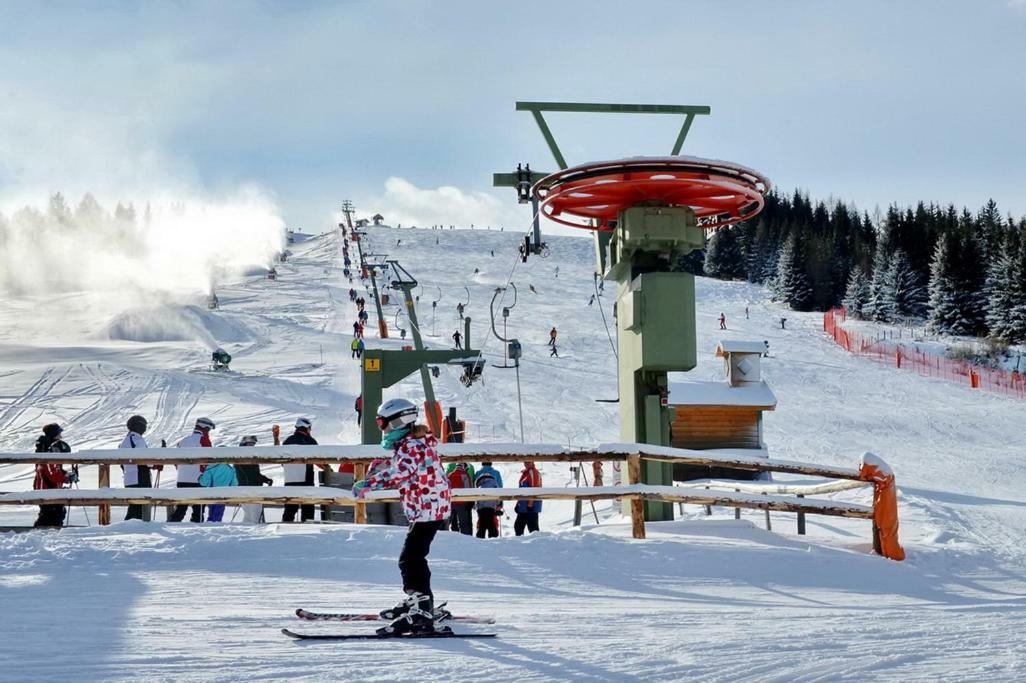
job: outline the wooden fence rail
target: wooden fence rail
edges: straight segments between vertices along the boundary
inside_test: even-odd
[[[806,498],[797,486],[798,495],[769,495],[754,482],[735,482],[735,489],[743,485],[748,492],[704,490],[641,484],[642,459],[714,467],[728,467],[760,472],[778,472],[853,481],[862,480],[860,470],[756,457],[734,450],[702,451],[636,444],[601,444],[594,449],[572,450],[555,445],[442,444],[438,451],[445,462],[527,462],[627,461],[628,485],[584,488],[538,488],[453,490],[454,501],[545,499],[590,501],[618,499],[629,501],[633,536],[645,539],[644,500],[798,513],[874,519],[874,507]],[[372,491],[363,499],[356,499],[350,491],[328,487],[248,487],[185,489],[109,489],[111,465],[156,464],[189,464],[219,462],[235,464],[351,463],[357,479],[364,477],[369,463],[385,454],[378,446],[255,447],[91,450],[65,454],[0,453],[0,465],[50,463],[99,466],[99,490],[49,490],[0,494],[0,506],[56,504],[99,507],[101,524],[109,523],[111,505],[240,504],[301,504],[355,506],[354,521],[366,522],[366,504],[399,500],[397,491]],[[879,547],[877,526],[873,523],[874,545]],[[726,480],[699,484],[731,485]]]

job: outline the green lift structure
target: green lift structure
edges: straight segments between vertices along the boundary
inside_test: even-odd
[[[516,187],[522,203],[528,193],[535,213],[535,248],[541,245],[537,221],[540,214],[558,223],[594,231],[598,275],[617,284],[615,316],[618,335],[618,373],[621,437],[624,441],[669,446],[671,441],[667,373],[689,371],[697,365],[694,276],[680,267],[684,256],[704,246],[704,231],[752,218],[763,208],[763,199],[770,182],[753,170],[734,164],[679,155],[695,117],[711,113],[708,106],[539,102],[516,102],[516,110],[531,112],[560,170],[550,174],[536,173],[522,166],[517,172],[494,174],[494,185]],[[544,112],[647,114],[683,115],[682,125],[669,157],[641,157],[569,167],[544,117]],[[647,484],[672,485],[672,465],[646,461],[640,479]],[[647,502],[645,512],[648,520],[666,520],[674,518],[671,503]]]
[[[418,283],[395,259],[388,259],[383,262],[390,267],[394,278],[389,287],[402,293],[403,301],[410,324],[414,344],[412,349],[365,349],[361,363],[361,389],[365,408],[372,410],[382,402],[383,391],[419,371],[425,395],[425,411],[428,424],[434,433],[440,436],[442,432],[442,409],[436,400],[432,384],[430,367],[440,365],[450,365],[455,362],[461,365],[464,375],[464,383],[468,386],[480,375],[484,364],[480,351],[471,349],[471,318],[464,317],[464,348],[452,350],[430,350],[425,348],[417,317],[414,298],[412,292]],[[381,431],[373,418],[365,416],[361,423],[361,443],[366,444],[378,444],[381,439]]]

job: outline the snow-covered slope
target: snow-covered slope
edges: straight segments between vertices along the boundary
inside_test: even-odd
[[[483,541],[443,534],[431,553],[437,593],[459,612],[496,615],[501,638],[491,642],[299,647],[278,635],[295,607],[375,610],[394,599],[401,529],[349,527],[173,527],[135,523],[32,534],[0,534],[0,671],[14,680],[66,678],[136,680],[342,679],[675,680],[1015,680],[1024,676],[1026,573],[1022,403],[890,369],[849,356],[820,333],[820,316],[782,311],[751,285],[698,279],[698,367],[687,379],[719,379],[715,343],[720,337],[770,341],[763,372],[780,403],[766,418],[766,439],[771,456],[852,467],[865,449],[881,454],[897,471],[907,562],[897,564],[869,555],[867,522],[809,517],[809,537],[795,536],[793,515],[773,515],[773,533],[761,529],[762,514],[719,511],[711,518],[687,506],[682,521],[652,525],[648,541],[636,542],[614,516],[599,527],[569,530],[570,506],[546,503],[540,536]],[[322,443],[355,443],[358,369],[348,350],[353,312],[341,274],[338,238],[327,235],[298,244],[276,282],[254,277],[218,287],[222,310],[208,313],[200,302],[154,302],[152,310],[123,311],[80,293],[59,301],[0,300],[0,450],[28,450],[41,424],[59,419],[75,448],[114,446],[130,413],[151,416],[150,437],[177,440],[191,421],[205,414],[217,420],[216,444],[310,415]],[[370,229],[366,249],[398,259],[419,281],[421,327],[431,342],[446,346],[457,324],[455,306],[470,294],[471,344],[502,365],[501,345],[485,333],[491,294],[511,277],[519,292],[507,327],[526,347],[522,370],[526,440],[582,445],[619,440],[615,404],[595,402],[616,397],[615,362],[600,311],[611,325],[612,286],[593,306],[592,249],[588,239],[551,238],[552,257],[516,263],[517,233]],[[513,371],[488,367],[483,382],[465,389],[449,367],[435,383],[439,399],[469,419],[473,441],[512,441],[520,439]],[[205,371],[211,338],[235,356],[230,376]],[[30,487],[30,467],[0,468],[0,491]],[[571,477],[566,464],[542,464],[546,485],[562,485]],[[0,508],[0,524],[29,522],[35,512]],[[558,327],[560,358],[550,358],[546,344],[551,326]],[[416,378],[398,385],[396,393],[421,399]],[[62,313],[62,324],[47,332],[51,309]],[[866,502],[864,492],[837,494],[838,498]],[[393,330],[396,306],[385,308]],[[721,311],[730,329],[717,330]]]

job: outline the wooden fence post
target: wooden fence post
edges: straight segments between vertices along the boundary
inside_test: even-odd
[[[98,488],[110,488],[110,465],[99,465],[98,482]],[[109,525],[111,521],[111,506],[108,504],[98,506],[98,523],[101,525]]]
[[[358,502],[354,507],[354,522],[358,524],[366,524],[366,504],[362,502]],[[359,481],[365,479],[367,467],[366,464],[360,463],[354,464],[354,480]]]
[[[646,533],[644,515],[644,501],[639,497],[634,496],[630,499],[632,527],[632,534],[635,539],[646,539]],[[641,460],[640,455],[628,455],[627,459],[628,469],[628,483],[632,485],[639,484],[641,480]]]

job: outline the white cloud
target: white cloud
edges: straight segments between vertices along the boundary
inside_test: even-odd
[[[525,231],[530,218],[528,210],[516,211],[516,204],[511,205],[486,192],[466,192],[454,186],[443,186],[433,189],[420,188],[407,180],[397,177],[390,177],[386,180],[384,195],[362,201],[360,205],[368,211],[380,212],[391,225],[427,227],[435,225],[482,228],[487,227]]]

